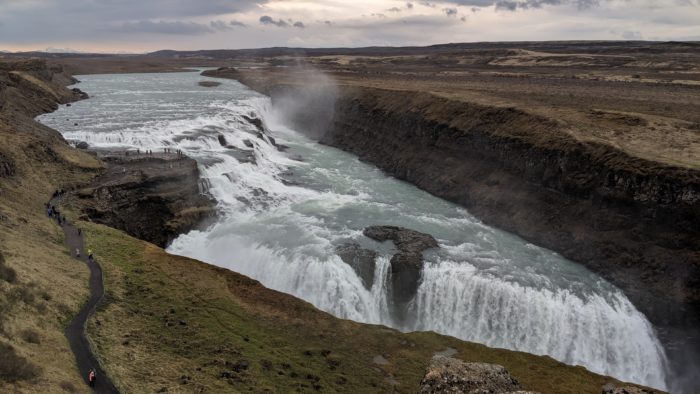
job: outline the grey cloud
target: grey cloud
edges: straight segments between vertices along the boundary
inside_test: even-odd
[[[474,7],[486,7],[495,6],[497,9],[513,11],[517,9],[523,9],[540,8],[544,6],[573,5],[580,9],[586,9],[600,5],[600,0],[445,0],[441,3],[455,4],[456,5]],[[422,4],[433,7],[434,3],[423,2]]]
[[[412,9],[413,7],[413,3],[409,2],[406,3],[406,8],[408,9]]]
[[[456,8],[444,8],[443,10],[448,17],[454,17],[456,16],[458,12]]]
[[[304,23],[300,21],[293,21],[291,18],[287,21],[280,19],[276,20],[268,15],[265,15],[259,18],[259,22],[264,25],[271,25],[283,28],[286,28],[292,26],[296,28],[302,28],[302,29],[306,27]]]
[[[285,21],[281,19],[280,19],[276,21],[271,17],[267,15],[259,17],[259,22],[264,25],[273,25],[279,27],[287,27],[290,25]]]
[[[247,25],[241,22],[234,20],[228,22],[220,20],[215,20],[210,22],[211,29],[218,31],[224,31],[231,30],[236,27],[247,27]]]
[[[397,7],[392,7],[388,9],[386,9],[386,11],[393,12],[397,12],[397,13],[402,11],[403,10]]]

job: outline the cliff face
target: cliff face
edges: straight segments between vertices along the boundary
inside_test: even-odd
[[[103,158],[107,169],[88,185],[77,191],[78,202],[82,210],[90,220],[122,230],[135,237],[164,247],[178,235],[192,229],[213,213],[214,202],[200,194],[198,164],[191,158],[175,154],[143,154],[137,155],[132,152],[128,157],[118,152]]]
[[[633,158],[604,145],[578,142],[552,133],[558,126],[556,122],[510,108],[487,107],[443,99],[426,94],[398,95],[390,91],[363,89],[346,92],[337,101],[334,122],[320,142],[352,152],[392,174],[436,195],[464,206],[480,219],[584,264],[622,288],[652,320],[662,323],[688,318],[686,306],[700,302],[700,195],[700,174],[693,170],[665,167]],[[529,135],[518,135],[517,130],[525,128]]]

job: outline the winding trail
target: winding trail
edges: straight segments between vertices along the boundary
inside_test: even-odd
[[[65,333],[75,357],[81,375],[86,384],[88,383],[87,377],[91,369],[95,370],[97,379],[93,388],[94,392],[110,394],[119,392],[100,365],[94,353],[86,336],[86,324],[88,319],[99,305],[104,301],[104,290],[102,272],[100,265],[94,259],[90,262],[84,250],[84,242],[82,234],[78,234],[78,228],[73,224],[66,222],[61,225],[65,235],[65,243],[71,254],[75,258],[86,263],[90,270],[89,286],[90,290],[90,298],[66,328]],[[80,257],[75,256],[75,249],[81,250]]]

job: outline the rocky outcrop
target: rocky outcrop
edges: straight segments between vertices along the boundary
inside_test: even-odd
[[[32,118],[42,113],[54,111],[59,105],[82,99],[86,97],[85,93],[76,88],[71,90],[65,88],[63,82],[71,83],[75,80],[68,77],[61,66],[57,65],[48,66],[45,60],[35,59],[3,59],[0,63],[0,111],[6,117],[14,117],[18,116]]]
[[[369,249],[365,249],[356,243],[344,243],[335,247],[336,254],[347,264],[350,265],[361,279],[366,289],[371,289],[374,280],[377,252]]]
[[[624,386],[616,387],[613,383],[608,383],[602,387],[602,394],[656,394],[661,392],[654,390],[650,389],[631,386]]]
[[[228,146],[227,140],[226,139],[224,135],[219,134],[217,137],[218,141],[219,141],[220,145],[225,147]]]
[[[9,177],[15,175],[15,166],[13,160],[8,157],[1,152],[0,153],[0,178]]]
[[[197,83],[199,84],[197,85],[204,87],[216,87],[221,85],[221,83],[220,82],[212,81],[201,81]]]
[[[449,393],[497,393],[501,394],[508,393],[526,393],[520,390],[520,386],[517,380],[513,378],[503,366],[495,364],[481,363],[469,363],[450,357],[436,356],[431,359],[430,364],[420,384],[419,393],[424,394]]]
[[[265,133],[265,129],[261,119],[253,117],[245,116],[244,114],[243,118],[248,122],[256,127],[261,133]]]
[[[134,155],[126,156],[122,154],[108,154],[103,159],[106,166],[105,171],[86,187],[76,192],[82,212],[91,220],[122,230],[133,236],[164,247],[178,235],[194,228],[213,213],[213,202],[200,193],[198,168],[196,162],[188,157],[174,154],[146,155]]]
[[[432,248],[438,247],[438,243],[432,236],[409,229],[396,226],[371,226],[364,229],[363,235],[380,242],[392,241],[398,250],[390,260],[391,266],[390,285],[390,297],[395,307],[397,316],[402,319],[405,315],[405,308],[408,302],[412,300],[416,293],[419,285],[423,266],[423,251]]]

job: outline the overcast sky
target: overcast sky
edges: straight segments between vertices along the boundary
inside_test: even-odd
[[[700,0],[464,0],[436,1],[362,0],[0,0],[0,50],[42,50],[49,47],[101,52],[142,52],[163,49],[182,49],[247,48],[278,46],[315,47],[387,45],[424,45],[450,42],[595,39],[700,40]]]

